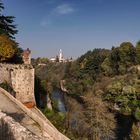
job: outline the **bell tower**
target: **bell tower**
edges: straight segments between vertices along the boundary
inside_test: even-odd
[[[63,60],[63,54],[61,49],[60,48],[59,55],[59,62],[62,62]]]

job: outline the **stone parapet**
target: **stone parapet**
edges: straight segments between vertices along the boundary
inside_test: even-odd
[[[14,121],[11,117],[8,116],[4,113],[0,111],[0,139],[3,140],[1,139],[6,140],[14,140],[12,139],[19,140],[40,140],[42,139],[37,136],[33,134],[24,127],[19,124],[19,123]]]
[[[20,102],[12,96],[6,91],[4,89],[0,88],[0,94],[2,94],[7,97],[8,97],[11,102],[17,106],[15,107],[18,107],[20,109],[33,120],[37,123],[42,132],[42,135],[43,139],[41,140],[69,140],[69,138],[68,138],[59,132],[51,123],[36,107],[32,109],[31,110],[27,108]]]

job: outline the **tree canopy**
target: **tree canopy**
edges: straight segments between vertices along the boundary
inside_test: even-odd
[[[6,16],[2,14],[3,9],[4,11],[4,6],[1,0],[0,3],[0,35],[3,34],[4,34],[8,36],[13,39],[15,34],[17,34],[18,30],[17,32],[16,26],[14,23],[13,25],[15,17],[13,16]]]
[[[0,62],[4,62],[17,63],[21,63],[22,61],[21,57],[22,49],[18,47],[18,43],[15,41],[15,37],[14,36],[17,32],[16,25],[12,24],[14,23],[14,18],[16,17],[12,16],[6,16],[2,14],[3,9],[4,11],[4,6],[1,0],[0,1]]]
[[[3,62],[9,61],[16,55],[17,51],[17,44],[7,36],[5,35],[0,35],[0,61]]]

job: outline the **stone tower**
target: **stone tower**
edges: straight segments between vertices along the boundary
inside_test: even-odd
[[[62,50],[60,48],[59,55],[59,62],[63,62],[63,57]]]
[[[24,64],[31,64],[31,49],[30,51],[28,47],[26,50],[25,49],[22,55],[22,57]]]

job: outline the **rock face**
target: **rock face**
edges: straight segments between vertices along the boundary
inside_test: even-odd
[[[60,87],[63,92],[68,92],[68,91],[65,87],[66,81],[65,80],[61,80],[60,83]]]
[[[35,104],[34,89],[34,70],[32,66],[30,65],[20,65],[4,64],[0,64],[0,83],[5,82],[9,83],[12,86],[16,93],[16,99],[17,99],[23,103],[26,103],[31,102]]]

